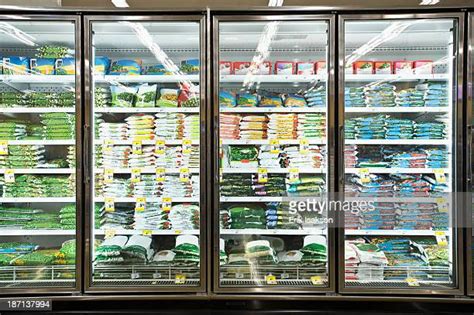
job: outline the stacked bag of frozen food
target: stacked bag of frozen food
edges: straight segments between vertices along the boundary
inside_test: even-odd
[[[396,106],[395,101],[395,91],[396,87],[393,85],[385,83],[380,84],[373,84],[368,86],[364,88],[365,102],[368,107],[392,107]]]
[[[287,180],[287,189],[288,196],[317,196],[325,191],[325,181],[323,176],[310,175],[302,175],[300,174],[298,179],[290,182],[291,181]]]
[[[27,134],[27,123],[23,121],[15,120],[4,120],[0,121],[0,139],[3,140],[20,140],[25,138]]]
[[[416,86],[416,90],[420,91],[420,92],[424,93],[424,102],[426,107],[443,107],[449,105],[448,92],[448,88],[446,83],[432,82],[427,82],[425,83],[421,83]]]
[[[307,104],[308,107],[326,107],[326,85],[324,84],[312,89],[311,89],[304,94]]]
[[[325,139],[326,123],[326,119],[324,114],[318,113],[306,113],[302,114],[297,114],[297,138],[310,139]]]
[[[47,140],[55,140],[70,139],[74,139],[75,131],[75,117],[73,114],[63,113],[44,113],[40,115],[41,122],[43,125],[43,138]]]
[[[243,115],[240,121],[240,139],[251,140],[256,140],[267,139],[267,134],[268,124],[267,126],[268,118],[264,115]]]
[[[115,146],[108,147],[107,150],[102,150],[102,158],[97,160],[100,164],[101,167],[106,168],[129,168],[129,158],[132,152],[131,146],[117,145],[113,145]]]
[[[296,137],[297,115],[295,114],[281,114],[275,113],[277,114],[271,114],[267,115],[268,119],[268,139],[295,139]],[[241,123],[241,134],[242,132],[242,121]]]
[[[125,123],[113,123],[105,122],[101,121],[100,123],[99,121],[99,127],[98,134],[100,139],[121,140],[127,140],[127,135],[128,137],[127,130],[128,132],[127,124]]]
[[[125,120],[128,128],[127,136],[128,134],[128,139],[136,140],[141,141],[147,140],[151,140],[155,139],[155,123],[153,115],[139,114],[128,116]]]
[[[407,89],[401,90],[396,93],[396,99],[395,101],[397,106],[404,107],[421,107],[425,106],[425,102],[424,99],[425,93],[415,88],[411,88]]]
[[[412,139],[414,135],[414,121],[407,119],[399,119],[387,117],[385,121],[386,126],[386,130],[385,139]]]
[[[23,168],[32,168],[41,167],[41,165],[45,163],[45,150],[44,146],[40,145],[29,145],[25,146],[8,146],[8,155],[0,155],[0,167],[8,169]]]
[[[160,203],[147,203],[144,210],[139,211],[135,210],[133,220],[133,228],[136,230],[155,230],[153,229],[167,230],[171,228],[171,224],[169,218],[169,211],[164,211]]]
[[[219,135],[221,139],[240,139],[240,123],[242,119],[243,118],[239,115],[233,114],[220,114],[219,129]]]
[[[443,122],[417,122],[415,126],[415,132],[414,137],[417,139],[445,139],[446,135],[446,124]]]
[[[169,214],[169,220],[172,228],[176,230],[189,230],[198,229],[199,227],[200,210],[198,205],[190,204],[176,204],[173,205]]]
[[[344,101],[345,107],[366,107],[365,98],[364,87],[345,87]]]

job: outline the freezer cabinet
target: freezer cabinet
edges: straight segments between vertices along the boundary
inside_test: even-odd
[[[87,34],[89,46],[86,50],[89,64],[86,107],[89,130],[87,172],[90,178],[88,185],[88,262],[87,291],[165,291],[188,292],[202,291],[205,285],[205,203],[206,197],[204,164],[206,152],[200,148],[205,143],[204,120],[205,101],[203,89],[205,75],[203,16],[106,17],[86,17]]]
[[[404,18],[388,15],[342,16],[340,22],[339,110],[342,141],[339,152],[344,158],[340,163],[342,185],[339,190],[344,193],[344,200],[362,204],[357,209],[340,213],[344,223],[340,246],[340,286],[342,292],[367,293],[445,294],[462,291],[462,281],[459,277],[459,264],[462,260],[459,228],[461,216],[459,211],[462,199],[454,193],[462,191],[462,100],[462,38],[463,22],[462,15],[433,15],[428,14]]]
[[[328,16],[260,16],[252,17],[216,16],[213,21],[214,30],[213,105],[214,121],[218,122],[214,129],[214,211],[214,290],[220,292],[326,292],[332,290],[333,246],[332,229],[327,228],[332,219],[322,208],[307,213],[296,210],[296,203],[306,204],[308,200],[324,200],[331,184],[329,152],[332,148],[332,130],[329,126],[333,115],[328,105],[333,96],[329,70],[333,45],[333,19]]]
[[[73,16],[32,16],[10,15],[0,17],[0,174],[2,188],[0,198],[0,294],[63,293],[78,291],[81,284],[81,227],[80,223],[81,195],[81,149],[80,73],[81,44],[80,39],[80,20]]]

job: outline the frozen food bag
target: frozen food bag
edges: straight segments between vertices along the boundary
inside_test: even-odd
[[[103,75],[108,74],[110,65],[111,62],[109,58],[101,56],[97,57],[95,57],[94,64],[94,74],[101,74]]]
[[[157,102],[157,106],[160,107],[178,107],[178,100],[179,90],[175,89],[170,89],[162,88],[164,89],[160,89],[160,96]]]
[[[54,74],[55,64],[55,59],[51,58],[31,58],[30,61],[30,65],[31,73],[34,74],[50,75]]]
[[[110,74],[113,75],[140,75],[141,73],[141,66],[142,62],[140,59],[132,60],[125,59],[123,60],[118,60],[113,62],[110,69]]]
[[[61,59],[56,59],[55,64],[55,74],[58,75],[74,75],[75,73],[75,59],[73,58],[63,58]]]
[[[30,59],[27,57],[23,57],[14,56],[10,57],[5,57],[2,59],[3,63],[3,74],[10,75],[23,75],[28,74],[30,65]]]
[[[219,93],[219,106],[222,107],[234,107],[238,104],[237,103],[236,95],[232,92],[224,90],[221,90]]]
[[[135,100],[137,89],[136,87],[129,87],[121,85],[115,86],[114,85],[110,87],[111,97],[112,98],[111,102],[111,106],[114,107],[133,107]]]
[[[136,100],[135,107],[154,107],[155,105],[157,93],[157,85],[155,84],[151,85],[145,84],[143,84],[138,87],[138,91],[136,96]]]
[[[183,73],[191,75],[192,74],[199,74],[200,64],[200,63],[199,59],[190,59],[188,60],[183,60],[181,63],[180,69]]]

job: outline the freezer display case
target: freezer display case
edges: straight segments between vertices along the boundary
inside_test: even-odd
[[[76,127],[80,122],[79,94],[80,90],[79,70],[80,44],[77,38],[79,31],[79,20],[75,17],[56,17],[0,16],[0,189],[0,286],[2,294],[11,294],[12,290],[24,292],[74,292],[78,287],[76,267],[80,262],[76,243],[80,242],[77,223],[80,206],[76,198],[79,189],[75,182],[80,179],[79,167],[80,160],[76,159],[76,148],[80,146],[80,137],[76,137]]]
[[[393,18],[343,16],[341,23],[341,51],[340,94],[344,141],[340,152],[344,154],[342,181],[345,200],[355,203],[351,211],[344,211],[344,253],[341,257],[341,284],[344,292],[394,292],[399,291],[440,293],[458,289],[459,283],[457,276],[458,250],[456,199],[452,193],[459,189],[460,163],[457,144],[462,134],[457,120],[460,114],[461,104],[458,88],[458,66],[462,59],[458,51],[462,17],[426,15],[426,18],[401,19]]]
[[[214,220],[219,228],[213,239],[218,249],[213,252],[216,266],[215,284],[218,291],[298,291],[323,291],[329,288],[329,235],[327,226],[331,219],[323,208],[309,207],[310,201],[323,201],[329,185],[328,172],[328,66],[330,18],[302,17],[300,21],[269,16],[248,21],[233,17],[216,17],[215,24],[218,28],[215,40],[216,53],[214,71],[218,75],[214,98],[214,114],[218,124],[215,129],[217,149],[215,153],[216,192]]]
[[[91,71],[90,96],[91,150],[93,155],[90,167],[91,180],[90,185],[91,201],[88,220],[91,232],[90,253],[90,290],[131,290],[134,286],[144,290],[165,290],[196,291],[203,287],[203,259],[205,252],[202,234],[205,192],[200,186],[204,182],[201,161],[205,156],[199,145],[204,144],[203,120],[204,114],[201,110],[204,106],[202,89],[203,77],[201,39],[202,17],[176,18],[166,16],[116,19],[93,17],[87,19],[91,46],[89,51]]]

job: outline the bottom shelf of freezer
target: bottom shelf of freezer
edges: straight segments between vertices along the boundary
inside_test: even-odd
[[[220,242],[220,287],[273,287],[277,286],[286,287],[318,287],[323,288],[328,286],[327,240],[325,235],[309,235],[305,236],[283,235],[279,237],[256,235],[226,235]]]
[[[452,259],[448,237],[418,236],[410,237],[357,237],[346,238],[345,245],[345,286],[349,288],[383,288],[392,289],[396,288],[443,289],[453,288]]]
[[[8,240],[0,243],[0,287],[5,289],[8,288],[27,288],[50,287],[73,287],[75,282],[76,274],[76,242],[73,238],[64,241],[62,237],[35,236],[32,240],[27,236],[22,238],[16,237],[12,237]],[[52,243],[59,243],[59,245],[51,244]]]
[[[200,247],[198,235],[143,235],[135,234],[130,236],[124,235],[116,235],[110,236],[106,235],[104,240],[96,240],[93,270],[93,285],[105,287],[126,286],[174,286],[178,285],[187,286],[200,286]]]

